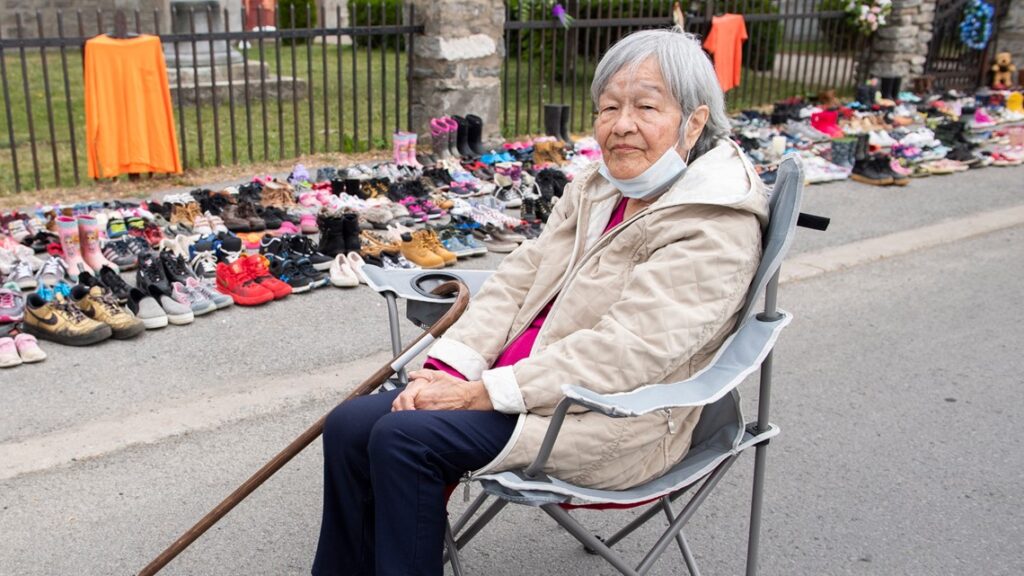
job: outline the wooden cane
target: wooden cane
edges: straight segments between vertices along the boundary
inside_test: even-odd
[[[241,485],[144,568],[139,572],[139,576],[150,576],[155,574],[184,550],[321,434],[327,415],[324,415]],[[374,391],[411,358],[423,351],[431,342],[439,337],[461,316],[469,303],[469,289],[462,281],[448,281],[433,290],[434,294],[442,296],[456,292],[455,302],[443,316],[400,353],[393,361],[379,369],[347,396],[343,402]]]

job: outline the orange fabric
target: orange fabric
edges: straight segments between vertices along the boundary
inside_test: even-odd
[[[181,172],[166,66],[159,36],[146,35],[125,39],[116,39],[100,34],[85,43],[85,95],[86,139],[88,154],[88,170],[90,178],[108,178],[127,173],[164,172]]]
[[[705,49],[714,54],[714,65],[719,82],[723,92],[727,91],[739,85],[741,77],[742,51],[742,44],[748,37],[743,16],[738,14],[727,14],[713,17],[711,30],[703,45]]]

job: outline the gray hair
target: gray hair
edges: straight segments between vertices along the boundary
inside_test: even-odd
[[[625,67],[634,70],[649,58],[654,56],[671,96],[681,105],[684,121],[698,106],[707,105],[710,112],[707,122],[690,155],[691,161],[713,148],[718,140],[730,136],[730,125],[725,112],[724,97],[712,64],[695,36],[676,28],[670,29],[644,30],[627,35],[608,50],[597,66],[591,87],[591,94],[596,108],[600,96],[613,76]],[[683,139],[685,125],[680,125],[680,143]]]

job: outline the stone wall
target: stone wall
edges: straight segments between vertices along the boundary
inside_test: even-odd
[[[1024,0],[1011,0],[1008,12],[1001,23],[999,33],[997,51],[1009,51],[1013,56],[1013,60],[1019,71],[1024,69]]]
[[[412,0],[416,11],[416,21],[424,25],[425,33],[415,38],[415,61],[411,73],[412,86],[410,106],[413,122],[412,129],[420,134],[429,134],[429,119],[436,116],[476,114],[484,120],[484,141],[500,138],[499,117],[502,97],[500,75],[504,53],[502,38],[505,13],[504,0]]]
[[[890,24],[877,32],[872,42],[872,54],[869,74],[875,76],[898,76],[908,78],[919,76],[923,73],[929,43],[932,37],[936,0],[894,0]]]

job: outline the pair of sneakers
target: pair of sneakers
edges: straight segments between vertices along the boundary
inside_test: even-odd
[[[293,292],[292,286],[274,277],[270,272],[268,259],[261,254],[243,256],[230,263],[218,262],[216,279],[218,291],[231,297],[236,304],[244,306],[255,306],[286,297]]]

